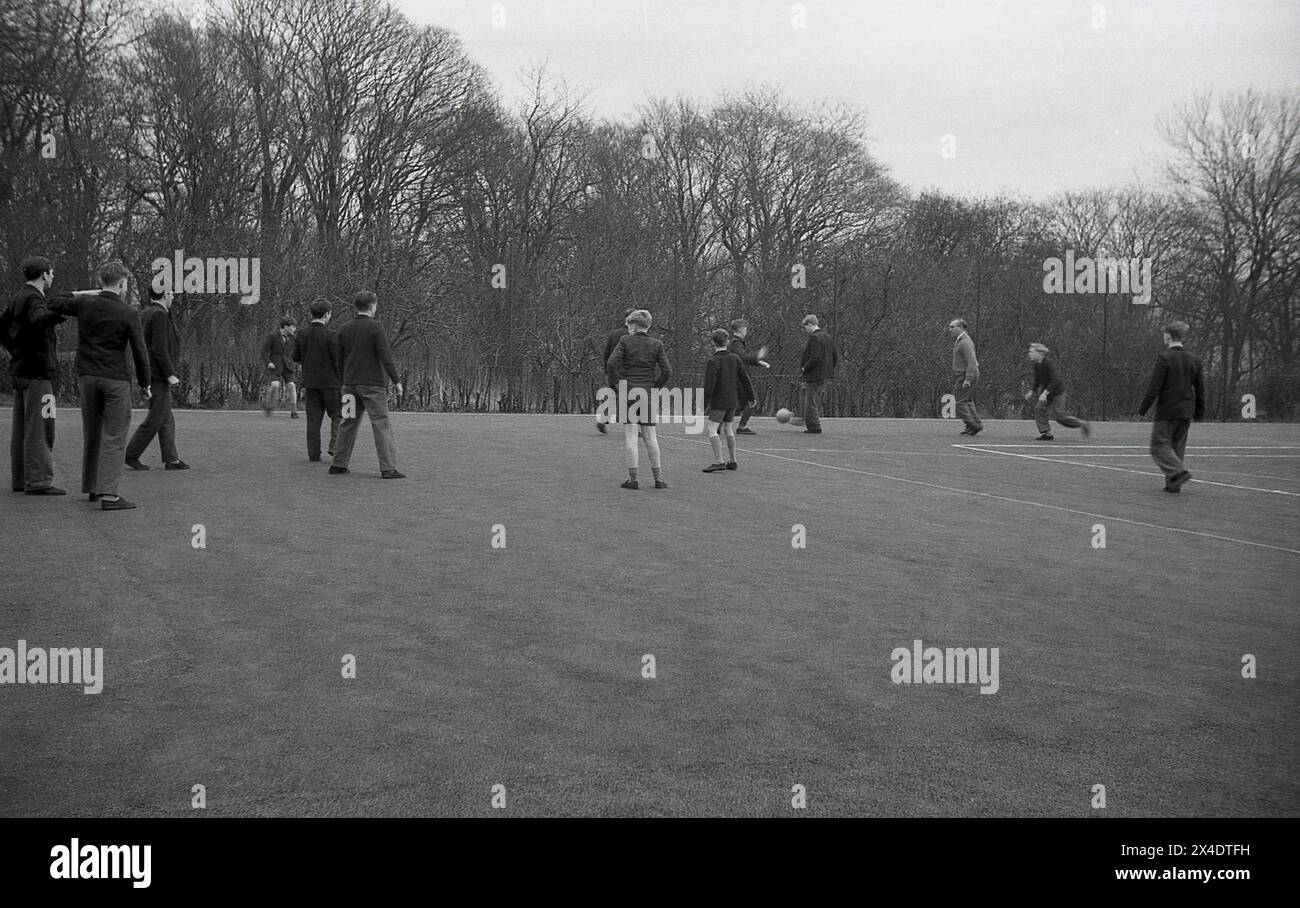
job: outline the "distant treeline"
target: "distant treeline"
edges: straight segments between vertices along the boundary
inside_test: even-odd
[[[198,23],[121,0],[0,0],[0,279],[15,288],[22,256],[40,252],[56,261],[55,290],[89,286],[95,264],[119,257],[147,284],[157,259],[237,260],[246,276],[257,266],[257,302],[244,306],[234,286],[179,292],[175,311],[183,334],[181,400],[198,407],[252,406],[261,388],[258,344],[284,313],[306,321],[305,304],[319,295],[335,301],[338,324],[354,289],[375,289],[406,380],[405,408],[566,412],[592,408],[605,336],[632,306],[647,308],[683,377],[702,369],[708,330],[741,315],[753,322],[752,340],[769,345],[773,367],[761,384],[767,407],[788,403],[803,341],[799,318],[816,313],[843,356],[838,381],[826,401],[828,415],[934,416],[948,387],[950,317],[967,318],[981,359],[980,407],[998,415],[1018,415],[1032,340],[1052,347],[1082,416],[1122,418],[1134,412],[1159,343],[1159,324],[1177,317],[1193,325],[1189,346],[1206,359],[1211,416],[1239,419],[1243,395],[1253,394],[1260,419],[1293,419],[1300,385],[1296,325],[1300,248],[1300,95],[1237,94],[1190,99],[1159,124],[1168,149],[1161,180],[1031,201],[1016,197],[968,198],[901,187],[868,151],[863,113],[831,104],[799,107],[769,87],[711,99],[656,99],[627,121],[592,117],[578,94],[540,70],[528,80],[528,102],[509,109],[452,32],[414,25],[377,0],[229,0]],[[1151,266],[1151,302],[1135,305],[1130,292],[1047,293],[1045,262],[1134,258]]]

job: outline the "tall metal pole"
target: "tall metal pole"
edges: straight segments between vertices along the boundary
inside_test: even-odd
[[[1109,293],[1102,294],[1103,310],[1103,339],[1102,362],[1102,388],[1101,421],[1105,421],[1108,407],[1108,301]]]

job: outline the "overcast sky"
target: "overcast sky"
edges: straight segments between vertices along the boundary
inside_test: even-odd
[[[798,102],[833,99],[865,110],[871,151],[905,185],[968,194],[1015,193],[1040,199],[1059,191],[1128,183],[1151,175],[1165,153],[1155,121],[1202,90],[1300,90],[1300,0],[858,0],[790,2],[783,0],[397,0],[396,6],[416,21],[454,30],[508,99],[518,97],[520,71],[544,60],[552,73],[589,92],[589,109],[598,116],[623,117],[651,96],[683,94],[703,101],[756,84],[770,83]],[[956,157],[944,158],[940,140],[953,135]],[[795,5],[806,10],[806,28],[794,28]],[[494,6],[504,10],[505,28],[493,27]],[[1104,15],[1104,28],[1093,27],[1097,9]]]

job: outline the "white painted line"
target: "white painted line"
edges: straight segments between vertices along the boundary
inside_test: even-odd
[[[1162,530],[1300,555],[1300,550],[1181,528],[1161,525],[1125,518],[1106,515],[989,493],[956,488],[928,482],[791,458],[759,451],[750,451],[756,454],[774,459],[840,472],[844,472],[940,490],[958,494],[985,498],[1061,512]],[[684,438],[679,440],[708,445],[708,441]],[[676,440],[677,436],[664,436]]]
[[[1206,468],[1197,466],[1197,473],[1223,473],[1236,476],[1241,476],[1255,478],[1261,478],[1285,482],[1300,482],[1300,475],[1287,477],[1268,474],[1257,474],[1246,472],[1242,472],[1235,468],[1231,469],[1222,469]]]
[[[1148,450],[1149,445],[1100,445],[1078,444],[1059,444],[1052,442],[1040,442],[1036,444],[1014,444],[968,443],[955,446],[975,448],[1037,448],[1041,449],[1060,448],[1110,449],[1133,449]],[[1300,450],[1300,446],[1286,445],[1257,446],[1247,445],[1221,445],[1219,446],[1189,446],[1187,451],[1214,450]]]
[[[980,449],[971,448],[978,453],[987,453],[1051,463],[1083,466],[1095,469],[1132,473],[1138,475],[1163,478],[1163,474],[1117,467],[1038,456],[984,448]],[[1300,493],[1274,489],[1266,489],[1192,478],[1191,482],[1209,485],[1295,497],[1300,497]],[[953,447],[967,447],[963,445],[953,445]]]
[[[1247,458],[1248,459],[1300,459],[1300,454],[1208,454],[1197,452],[1197,459]],[[1054,454],[1048,453],[1052,449],[1044,447],[1042,457],[1047,458],[1058,457],[1088,456],[1096,458],[1111,457],[1121,457],[1138,458],[1149,457],[1149,452],[1126,454],[1110,453],[1086,454],[1086,452],[1079,452],[1064,454]],[[1005,453],[990,449],[977,449],[985,450],[989,453]],[[1189,456],[1194,452],[1188,451]]]
[[[844,454],[872,454],[906,456],[933,456],[958,457],[967,455],[956,452],[910,451],[892,451],[849,449],[784,448],[759,448],[743,447],[740,449],[749,452],[790,452]]]

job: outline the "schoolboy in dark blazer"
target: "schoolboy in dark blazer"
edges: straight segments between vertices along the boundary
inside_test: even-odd
[[[1142,416],[1155,403],[1155,409],[1150,445],[1151,457],[1166,476],[1164,491],[1177,494],[1192,476],[1185,468],[1183,462],[1191,420],[1203,419],[1205,408],[1201,360],[1184,349],[1182,345],[1190,326],[1183,322],[1173,322],[1165,327],[1162,335],[1167,348],[1158,355],[1146,393],[1137,412]]]
[[[325,414],[330,416],[330,435],[327,451],[330,456],[334,455],[341,415],[341,386],[339,342],[337,333],[327,326],[332,316],[330,302],[320,298],[311,303],[309,309],[312,319],[308,326],[296,335],[292,358],[302,365],[302,381],[305,391],[307,445],[309,462],[321,462],[321,428]]]
[[[730,333],[725,329],[717,329],[712,333],[713,353],[706,365],[704,383],[704,404],[707,414],[707,432],[716,461],[703,469],[707,473],[738,469],[736,458],[736,432],[734,417],[737,411],[746,409],[753,404],[755,395],[748,373],[740,356],[729,350]],[[727,460],[723,461],[720,428],[725,435],[728,454]]]

